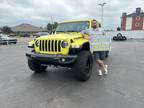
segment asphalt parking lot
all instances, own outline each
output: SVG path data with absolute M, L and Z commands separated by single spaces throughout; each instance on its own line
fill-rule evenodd
M 80 82 L 74 79 L 72 72 L 70 69 L 60 67 L 56 68 L 51 66 L 48 68 L 46 73 L 39 74 L 35 74 L 28 68 L 27 64 L 27 60 L 25 56 L 25 52 L 27 51 L 27 47 L 26 43 L 28 39 L 24 42 L 21 38 L 21 42 L 16 45 L 8 45 L 0 46 L 0 108 L 144 108 L 144 47 L 144 40 L 131 40 L 120 42 L 113 42 L 112 46 L 112 50 L 109 57 L 106 61 L 109 66 L 109 74 L 106 76 L 100 76 L 102 77 L 97 76 L 96 67 L 97 66 L 93 67 L 93 72 L 92 76 L 90 80 L 86 82 Z

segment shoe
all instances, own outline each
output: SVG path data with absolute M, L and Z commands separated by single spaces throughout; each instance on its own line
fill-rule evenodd
M 109 74 L 108 73 L 108 65 L 105 65 L 104 72 L 105 75 Z
M 98 71 L 98 75 L 101 76 L 102 76 L 102 72 L 100 68 Z

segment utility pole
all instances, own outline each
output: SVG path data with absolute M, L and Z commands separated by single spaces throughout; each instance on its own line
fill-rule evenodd
M 51 19 L 52 31 L 52 35 L 53 33 L 53 28 L 54 30 L 53 23 L 54 25 L 53 21 L 53 17 L 51 15 Z
M 53 25 L 53 17 L 51 15 L 51 24 Z M 51 27 L 53 28 L 53 26 Z
M 102 28 L 103 26 L 103 8 L 105 4 L 108 4 L 104 2 L 105 3 L 101 3 L 97 5 L 101 6 L 101 18 Z

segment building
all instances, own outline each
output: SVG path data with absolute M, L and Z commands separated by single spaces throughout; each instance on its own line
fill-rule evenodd
M 125 31 L 126 30 L 144 30 L 144 12 L 140 9 L 142 8 L 136 8 L 136 11 L 135 12 L 130 14 L 124 13 L 122 13 L 121 22 L 121 29 Z
M 38 32 L 42 32 L 42 28 L 40 28 L 30 24 L 22 24 L 15 26 L 11 28 L 13 32 L 17 35 L 24 36 L 30 36 L 32 33 L 32 35 Z

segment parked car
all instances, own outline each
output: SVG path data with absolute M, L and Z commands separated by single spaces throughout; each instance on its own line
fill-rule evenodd
M 46 36 L 51 35 L 47 32 L 38 32 L 37 34 L 36 32 L 36 37 Z
M 5 45 L 10 44 L 16 44 L 17 43 L 17 39 L 15 38 L 11 38 L 7 35 L 3 34 L 0 34 L 0 44 L 7 44 Z
M 22 37 L 30 37 L 30 33 L 20 33 L 19 35 Z

